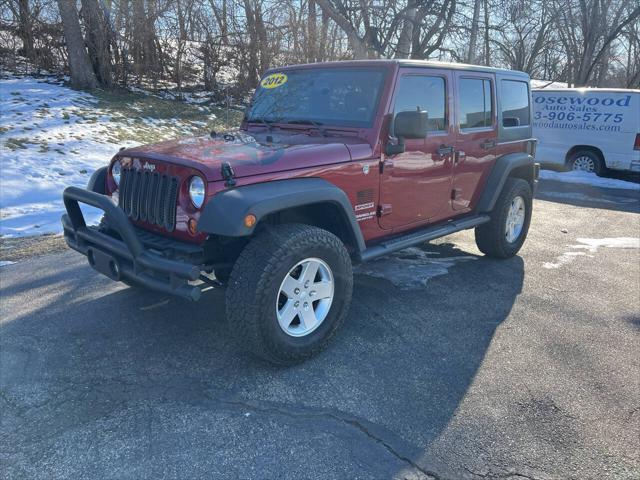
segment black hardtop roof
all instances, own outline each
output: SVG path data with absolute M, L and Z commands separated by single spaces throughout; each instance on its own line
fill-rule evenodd
M 412 67 L 435 68 L 461 70 L 473 72 L 484 72 L 495 73 L 512 76 L 516 76 L 529 79 L 529 75 L 525 72 L 484 66 L 459 63 L 433 61 L 425 60 L 398 59 L 369 59 L 365 60 L 351 60 L 323 62 L 308 64 L 291 65 L 273 68 L 268 71 L 275 71 L 295 68 L 300 67 L 308 68 L 362 66 L 375 66 L 384 65 L 389 66 Z

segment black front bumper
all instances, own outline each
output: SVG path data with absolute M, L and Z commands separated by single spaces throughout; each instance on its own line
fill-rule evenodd
M 201 271 L 204 265 L 185 260 L 177 260 L 166 256 L 161 249 L 149 248 L 136 228 L 132 225 L 124 211 L 114 204 L 111 197 L 76 187 L 67 187 L 62 195 L 67 213 L 62 218 L 65 239 L 69 247 L 85 255 L 93 268 L 114 280 L 127 280 L 155 290 L 180 296 L 192 300 L 199 300 L 202 287 L 188 283 L 201 279 Z M 111 235 L 99 228 L 86 225 L 79 203 L 83 203 L 105 211 L 106 222 L 115 235 Z

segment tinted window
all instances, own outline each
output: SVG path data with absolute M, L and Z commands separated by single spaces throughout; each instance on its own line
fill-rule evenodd
M 377 68 L 313 68 L 297 70 L 285 70 L 279 73 L 272 73 L 263 78 L 255 93 L 251 106 L 246 115 L 247 121 L 258 121 L 262 120 L 278 122 L 308 123 L 312 122 L 329 125 L 352 127 L 368 127 L 372 125 L 383 84 L 385 74 L 384 70 Z
M 503 126 L 507 127 L 514 126 L 524 126 L 529 125 L 530 121 L 529 104 L 529 95 L 528 84 L 524 82 L 507 80 L 502 80 L 501 85 L 501 94 L 500 99 L 503 122 Z
M 429 131 L 441 131 L 446 130 L 446 106 L 445 81 L 443 77 L 411 75 L 407 75 L 401 77 L 395 102 L 394 113 L 405 111 L 426 110 L 428 114 L 428 127 Z
M 493 117 L 491 83 L 489 80 L 465 78 L 461 78 L 459 86 L 460 124 L 461 129 L 474 128 L 491 127 Z

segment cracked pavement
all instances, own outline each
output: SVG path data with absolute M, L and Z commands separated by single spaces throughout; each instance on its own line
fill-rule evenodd
M 543 266 L 571 251 L 578 238 L 640 237 L 640 202 L 636 192 L 585 189 L 569 204 L 560 181 L 541 184 L 529 238 L 519 256 L 506 262 L 483 258 L 474 245 L 472 232 L 463 232 L 422 247 L 429 255 L 415 255 L 423 264 L 430 258 L 476 257 L 472 261 L 448 262 L 447 273 L 440 272 L 409 288 L 401 288 L 382 275 L 357 274 L 353 304 L 346 322 L 325 352 L 303 365 L 285 369 L 269 366 L 239 352 L 226 332 L 223 291 L 211 291 L 198 304 L 116 284 L 96 273 L 73 251 L 43 256 L 0 268 L 0 478 L 69 478 L 158 479 L 162 478 L 403 479 L 632 479 L 640 476 L 640 249 L 603 247 L 572 258 L 552 269 Z

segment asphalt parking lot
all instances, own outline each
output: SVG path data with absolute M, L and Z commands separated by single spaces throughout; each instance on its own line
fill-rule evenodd
M 520 255 L 506 262 L 484 259 L 474 245 L 472 232 L 464 232 L 361 268 L 357 274 L 352 309 L 344 326 L 325 353 L 302 365 L 285 369 L 271 367 L 239 353 L 226 331 L 222 291 L 212 291 L 197 304 L 116 284 L 96 274 L 81 256 L 71 252 L 48 255 L 1 268 L 0 347 L 0 474 L 2 478 L 132 478 L 381 479 L 389 478 L 640 479 L 640 200 L 636 192 L 544 181 L 539 192 L 530 234 Z

